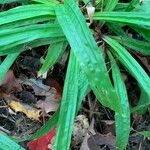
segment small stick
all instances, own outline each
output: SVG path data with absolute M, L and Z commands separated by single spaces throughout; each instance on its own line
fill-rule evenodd
M 0 129 L 1 131 L 7 133 L 8 134 L 12 133 L 10 131 L 0 126 Z

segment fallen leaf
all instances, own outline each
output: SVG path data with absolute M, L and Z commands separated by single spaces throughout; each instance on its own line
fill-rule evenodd
M 88 131 L 89 125 L 89 123 L 87 117 L 84 115 L 78 115 L 75 119 L 73 131 L 73 143 L 78 144 L 82 142 Z
M 40 59 L 35 57 L 27 56 L 25 56 L 22 63 L 21 61 L 20 64 L 20 65 L 22 69 L 25 69 L 31 72 L 33 73 L 31 74 L 35 73 L 37 73 L 35 72 L 39 69 L 41 62 L 40 64 Z
M 111 134 L 104 135 L 99 133 L 95 133 L 97 134 L 90 136 L 90 138 L 88 140 L 88 145 L 90 150 L 98 150 L 104 147 L 105 146 L 106 148 L 106 146 L 111 150 L 116 150 L 115 143 L 115 137 Z
M 8 104 L 10 108 L 14 110 L 16 112 L 20 112 L 24 113 L 27 117 L 33 120 L 39 120 L 40 115 L 41 111 L 41 110 L 35 108 L 29 105 L 22 103 L 18 102 L 20 101 L 11 100 Z
M 138 133 L 134 133 L 129 136 L 129 140 L 130 142 L 138 144 L 139 143 L 143 140 L 143 136 L 141 135 L 137 132 Z
M 45 100 L 45 101 L 40 100 L 34 105 L 38 108 L 40 108 L 47 114 L 50 112 L 55 112 L 58 108 L 59 107 L 59 103 L 56 101 L 49 100 Z
M 44 85 L 42 82 L 42 80 L 36 80 L 32 78 L 29 79 L 25 77 L 20 77 L 23 79 L 21 79 L 23 83 L 23 84 L 31 86 L 33 88 L 35 95 L 37 95 L 44 96 L 48 91 L 49 93 L 50 87 L 51 86 Z
M 142 115 L 135 112 L 136 113 L 132 113 L 132 118 L 133 116 L 134 121 L 142 123 L 143 121 L 143 116 Z
M 56 100 L 60 101 L 60 98 L 61 100 L 63 90 L 62 87 L 58 81 L 50 77 L 48 77 L 46 81 L 47 84 L 51 86 L 50 87 L 54 88 L 56 90 L 55 97 Z
M 40 100 L 34 105 L 38 108 L 41 108 L 43 112 L 44 111 L 47 115 L 47 113 L 56 111 L 59 105 L 59 101 L 61 97 L 59 93 L 58 95 L 57 92 L 55 88 L 50 88 L 50 86 L 44 85 L 41 80 L 29 79 L 24 79 L 24 84 L 29 85 L 33 88 L 35 95 L 40 96 L 45 96 L 45 100 Z M 54 80 L 49 80 L 52 82 L 50 82 L 54 87 L 54 83 L 57 87 L 58 86 Z
M 89 126 L 88 132 L 83 141 L 81 145 L 81 146 L 80 150 L 99 150 L 105 147 L 102 146 L 109 147 L 110 150 L 116 150 L 115 143 L 115 135 L 114 137 L 111 133 L 107 134 L 103 134 L 105 135 L 98 133 L 96 133 L 94 129 L 94 123 L 95 121 L 93 117 L 91 124 L 90 122 L 90 128 Z M 111 125 L 111 122 L 110 123 Z
M 35 97 L 34 98 L 34 94 L 26 90 L 23 90 L 17 94 L 17 96 L 23 103 L 30 104 L 35 104 L 37 101 Z
M 31 86 L 34 92 L 35 96 L 41 96 L 45 97 L 45 100 L 38 100 L 38 101 L 35 105 L 34 103 L 34 107 L 22 102 L 14 96 L 12 94 L 8 93 L 0 92 L 1 96 L 5 98 L 10 108 L 14 110 L 14 112 L 21 112 L 25 114 L 28 118 L 35 120 L 39 120 L 40 114 L 40 112 L 44 112 L 44 114 L 48 114 L 50 112 L 55 112 L 59 106 L 60 94 L 58 96 L 55 88 L 50 88 L 50 86 L 44 85 L 42 82 L 42 80 L 36 80 L 32 78 L 30 79 L 27 78 L 22 76 L 21 75 L 19 79 L 16 79 L 13 73 L 14 72 L 10 70 L 7 75 L 2 85 L 6 88 L 7 86 L 11 89 L 16 83 L 14 82 L 17 82 L 24 85 L 28 85 Z M 32 103 L 32 105 L 34 101 L 34 97 L 30 92 L 26 91 L 22 91 L 20 97 L 23 100 L 29 103 Z M 54 80 L 52 83 L 55 84 Z M 12 86 L 9 86 L 9 82 L 10 84 Z M 37 109 L 38 108 L 40 109 Z
M 15 78 L 14 74 L 12 70 L 9 70 L 6 74 L 3 80 L 2 79 L 2 83 L 0 85 L 14 84 L 15 80 Z
M 29 150 L 52 150 L 52 146 L 54 137 L 56 132 L 55 128 L 53 128 L 48 134 L 41 137 L 35 140 L 28 142 L 28 144 Z
M 0 84 L 2 91 L 5 91 L 5 93 L 10 93 L 12 91 L 18 90 L 18 91 L 22 89 L 21 87 L 21 83 L 20 80 L 17 79 L 14 74 L 12 70 L 9 70 L 6 74 L 3 80 L 3 81 L 0 82 Z
M 94 125 L 95 121 L 93 117 L 92 120 L 88 129 L 88 132 L 84 138 L 84 139 L 81 145 L 80 150 L 90 150 L 88 144 L 88 139 L 90 138 L 91 134 L 93 135 L 97 134 L 96 133 L 94 129 Z
M 115 135 L 115 122 L 112 120 L 101 120 L 101 124 L 103 129 L 102 133 L 105 134 L 112 133 L 110 134 Z

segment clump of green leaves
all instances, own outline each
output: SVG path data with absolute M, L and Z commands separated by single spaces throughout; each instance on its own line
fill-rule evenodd
M 27 2 L 29 3 L 0 13 L 0 56 L 7 56 L 0 66 L 0 80 L 2 80 L 9 68 L 22 51 L 28 50 L 28 47 L 33 48 L 44 45 L 49 45 L 48 51 L 44 63 L 38 73 L 39 77 L 40 76 L 50 69 L 58 60 L 63 54 L 68 44 L 71 46 L 69 59 L 61 105 L 59 109 L 49 121 L 36 133 L 27 139 L 35 139 L 45 134 L 57 125 L 57 130 L 54 147 L 55 150 L 69 150 L 74 119 L 80 107 L 82 100 L 91 89 L 94 93 L 100 103 L 111 109 L 115 112 L 116 130 L 116 146 L 121 150 L 126 148 L 130 131 L 130 113 L 136 111 L 143 113 L 150 103 L 150 78 L 141 66 L 133 57 L 130 53 L 131 49 L 138 53 L 145 55 L 150 55 L 150 13 L 149 9 L 150 1 L 146 0 L 142 3 L 137 0 L 133 0 L 129 3 L 120 3 L 119 0 L 98 0 L 94 6 L 96 8 L 96 12 L 93 17 L 93 21 L 98 22 L 102 31 L 104 25 L 108 27 L 111 34 L 101 35 L 103 41 L 107 47 L 107 54 L 111 62 L 113 85 L 105 63 L 105 55 L 103 52 L 102 48 L 97 45 L 91 31 L 87 25 L 86 20 L 80 9 L 78 4 L 73 0 L 65 0 L 63 4 L 55 0 L 35 0 L 31 1 L 13 0 L 1 0 L 0 3 L 2 4 L 16 1 L 20 3 Z M 119 67 L 119 63 L 121 63 L 132 76 L 136 79 L 141 90 L 141 97 L 138 104 L 135 108 L 130 108 L 128 101 L 128 97 L 126 89 Z M 130 38 L 123 29 L 127 26 L 133 30 L 139 35 L 143 37 L 143 40 Z M 87 5 L 88 1 L 84 0 Z

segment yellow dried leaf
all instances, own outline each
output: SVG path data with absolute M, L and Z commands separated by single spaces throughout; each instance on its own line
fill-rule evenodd
M 39 120 L 41 110 L 35 108 L 26 104 L 18 102 L 18 101 L 11 100 L 9 104 L 9 105 L 11 108 L 12 109 L 16 112 L 20 112 L 24 113 L 27 117 L 33 120 Z

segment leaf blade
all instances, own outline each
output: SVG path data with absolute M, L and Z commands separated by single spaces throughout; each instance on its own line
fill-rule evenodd
M 146 137 L 150 137 L 150 131 L 143 131 L 138 133 Z
M 115 39 L 120 43 L 128 47 L 133 49 L 138 52 L 145 55 L 150 55 L 150 43 L 148 42 L 146 42 L 130 38 L 126 37 L 113 37 L 111 38 Z
M 19 56 L 20 52 L 16 52 L 18 53 L 9 54 L 0 65 L 0 85 L 7 72 L 18 56 Z
M 71 140 L 71 136 L 73 128 L 73 124 L 75 116 L 77 103 L 78 87 L 79 66 L 79 65 L 75 57 L 72 52 L 71 52 L 69 60 L 65 82 L 62 99 L 60 109 L 59 118 L 56 131 L 56 134 L 54 146 L 54 150 L 58 150 L 60 149 L 65 150 L 69 149 L 70 144 Z
M 98 12 L 94 14 L 93 19 L 94 20 L 100 20 L 108 22 L 123 23 L 125 23 L 131 25 L 136 25 L 143 26 L 141 25 L 145 26 L 150 27 L 150 14 L 148 13 L 146 13 L 142 12 L 144 13 L 132 12 L 118 12 L 120 13 L 116 12 Z
M 35 23 L 42 20 L 49 20 L 51 18 L 55 18 L 55 16 L 54 7 L 50 7 L 44 4 L 30 4 L 32 5 L 19 6 L 15 8 L 0 13 L 0 27 L 3 28 L 9 27 L 10 28 L 17 26 L 25 25 L 26 24 Z
M 65 50 L 66 46 L 67 46 L 67 42 L 61 41 L 63 42 L 53 43 L 51 44 L 48 49 L 48 53 L 47 54 L 44 62 L 38 73 L 38 76 L 40 76 L 49 70 L 49 68 L 51 68 L 61 56 Z
M 131 74 L 138 82 L 142 89 L 147 93 L 148 97 L 150 97 L 150 92 L 149 94 L 150 88 L 150 79 L 146 72 L 143 69 L 137 62 L 124 47 L 121 46 L 118 42 L 114 40 L 109 37 L 104 36 L 106 37 L 102 38 L 114 49 L 112 51 L 113 53 L 127 69 Z M 150 103 L 149 98 L 146 103 L 146 105 L 149 105 Z
M 64 5 L 59 5 L 56 9 L 56 13 L 58 21 L 60 24 L 69 42 L 76 57 L 79 62 L 81 67 L 85 73 L 92 89 L 99 100 L 102 104 L 116 111 L 119 111 L 119 102 L 118 97 L 113 87 L 109 78 L 105 64 L 104 58 L 103 57 L 102 50 L 99 48 L 97 46 L 94 39 L 91 34 L 90 31 L 87 26 L 83 16 L 80 11 L 80 10 L 77 5 L 73 2 L 70 4 L 66 2 Z M 69 34 L 73 32 L 73 35 Z M 114 101 L 111 100 L 113 99 Z
M 10 150 L 14 149 L 19 150 L 26 150 L 23 148 L 8 137 L 9 136 L 3 135 L 0 131 L 0 149 L 3 150 Z
M 104 10 L 107 11 L 112 11 L 116 6 L 118 2 L 118 0 L 106 0 L 106 5 Z
M 3 50 L 9 49 L 18 45 L 29 42 L 39 39 L 44 38 L 49 38 L 64 37 L 64 35 L 61 29 L 58 24 L 36 24 L 38 25 L 33 25 L 29 26 L 16 28 L 12 29 L 1 30 L 0 33 L 0 52 L 3 52 Z
M 118 67 L 116 63 L 114 58 L 113 57 L 109 51 L 108 55 L 111 61 L 112 68 L 112 72 L 114 84 L 116 90 L 119 96 L 121 103 L 121 113 L 115 113 L 115 117 L 116 135 L 116 145 L 118 149 L 125 149 L 128 143 L 128 141 L 130 130 L 130 110 L 129 106 L 127 93 L 125 85 L 120 72 Z

